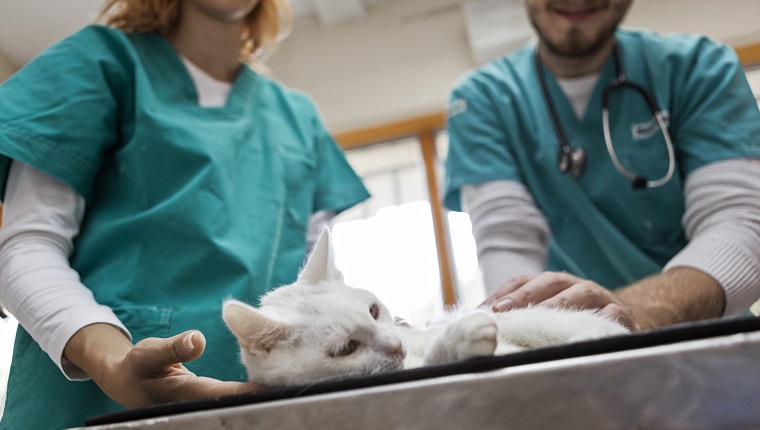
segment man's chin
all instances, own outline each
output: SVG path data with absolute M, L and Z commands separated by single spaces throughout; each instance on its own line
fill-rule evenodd
M 572 35 L 560 43 L 553 43 L 547 40 L 541 40 L 551 53 L 558 56 L 568 58 L 580 58 L 593 56 L 598 53 L 607 45 L 609 38 L 597 38 L 593 40 L 587 38 L 580 35 Z

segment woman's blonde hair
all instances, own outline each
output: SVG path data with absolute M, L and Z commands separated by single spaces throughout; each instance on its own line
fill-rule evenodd
M 99 20 L 103 21 L 108 25 L 132 33 L 140 33 L 153 32 L 166 36 L 176 28 L 179 19 L 181 0 L 108 0 L 99 14 Z M 253 62 L 258 59 L 266 57 L 292 29 L 292 13 L 287 0 L 261 0 L 245 19 L 246 23 L 241 38 L 241 60 L 248 62 Z

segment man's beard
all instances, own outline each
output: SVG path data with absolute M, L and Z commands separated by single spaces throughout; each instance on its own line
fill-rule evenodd
M 614 35 L 615 30 L 617 27 L 617 22 L 615 25 L 604 29 L 591 40 L 585 39 L 580 29 L 573 29 L 566 39 L 559 43 L 555 43 L 546 37 L 536 28 L 540 41 L 551 53 L 562 57 L 575 58 L 591 56 L 603 49 Z
M 585 37 L 583 31 L 578 28 L 572 29 L 569 35 L 565 38 L 556 43 L 546 36 L 533 18 L 529 12 L 529 16 L 531 23 L 538 35 L 540 41 L 552 54 L 563 57 L 570 58 L 581 58 L 593 55 L 604 49 L 613 37 L 616 30 L 626 15 L 628 7 L 631 3 L 624 3 L 620 4 L 612 2 L 602 3 L 597 7 L 604 8 L 612 8 L 614 14 L 618 15 L 616 20 L 605 27 L 601 28 L 596 34 L 592 34 L 589 38 Z

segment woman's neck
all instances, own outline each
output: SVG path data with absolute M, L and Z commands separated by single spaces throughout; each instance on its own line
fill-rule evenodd
M 243 29 L 243 21 L 225 22 L 214 18 L 193 7 L 184 7 L 180 16 L 180 20 L 176 28 L 167 38 L 177 51 L 177 52 L 216 79 L 225 82 L 233 82 L 240 67 L 241 36 Z M 193 2 L 185 2 L 184 5 L 189 5 Z

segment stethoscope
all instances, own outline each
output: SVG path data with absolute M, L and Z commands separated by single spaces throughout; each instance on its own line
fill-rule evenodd
M 623 71 L 618 44 L 613 40 L 612 52 L 617 73 L 617 78 L 613 79 L 603 90 L 602 97 L 602 114 L 604 138 L 609 155 L 617 170 L 623 175 L 631 180 L 634 189 L 642 189 L 662 186 L 670 180 L 674 172 L 675 162 L 673 145 L 663 116 L 652 93 L 647 90 L 640 85 L 628 80 Z M 667 173 L 662 177 L 656 180 L 649 180 L 643 176 L 632 173 L 621 163 L 616 154 L 612 141 L 609 123 L 609 97 L 616 88 L 627 87 L 635 90 L 645 98 L 654 116 L 663 135 L 668 152 L 669 164 Z M 569 172 L 576 179 L 583 175 L 587 162 L 587 156 L 585 150 L 580 147 L 573 149 L 568 142 L 557 113 L 549 95 L 542 65 L 537 48 L 534 53 L 534 61 L 544 99 L 548 108 L 555 131 L 560 142 L 560 151 L 558 161 L 558 168 L 561 173 Z

